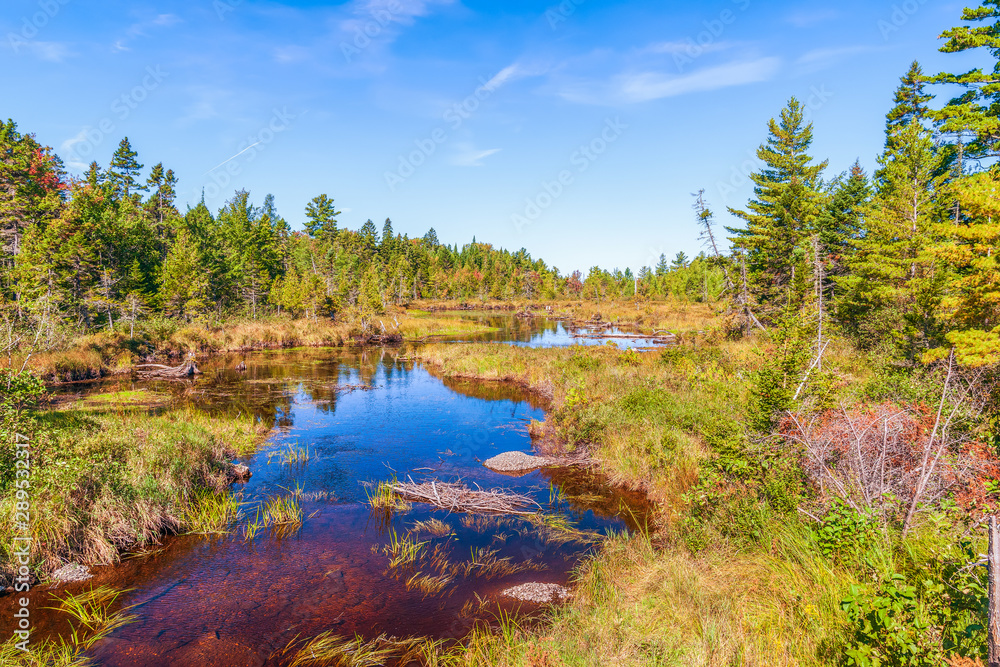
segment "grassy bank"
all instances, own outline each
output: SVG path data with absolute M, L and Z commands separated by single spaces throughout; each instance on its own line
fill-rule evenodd
M 470 309 L 509 312 L 528 310 L 535 313 L 584 321 L 600 316 L 601 321 L 619 323 L 624 327 L 643 333 L 651 333 L 655 331 L 668 331 L 678 334 L 693 334 L 700 331 L 706 331 L 720 324 L 716 304 L 669 300 L 663 301 L 639 300 L 626 301 L 567 301 L 563 300 L 547 301 L 474 301 L 466 302 L 425 300 L 414 302 L 411 307 L 429 312 L 445 312 Z
M 586 447 L 615 484 L 645 490 L 658 507 L 658 523 L 650 535 L 623 536 L 607 542 L 600 554 L 579 571 L 575 598 L 539 627 L 524 630 L 508 623 L 502 632 L 479 631 L 470 639 L 464 664 L 525 666 L 594 665 L 719 665 L 948 664 L 962 656 L 982 656 L 981 575 L 966 566 L 985 547 L 982 532 L 970 527 L 968 515 L 948 502 L 903 538 L 897 526 L 881 524 L 864 515 L 832 509 L 813 519 L 803 513 L 816 494 L 802 471 L 802 452 L 787 441 L 752 436 L 750 411 L 761 401 L 760 383 L 781 353 L 781 345 L 765 339 L 732 341 L 710 332 L 676 348 L 651 352 L 623 352 L 612 346 L 563 349 L 526 349 L 500 345 L 430 346 L 420 351 L 421 358 L 437 375 L 514 382 L 547 395 L 553 407 L 544 425 L 533 425 L 537 445 L 549 449 Z M 853 405 L 886 393 L 890 381 L 881 369 L 841 340 L 827 347 L 824 379 L 808 389 L 829 405 Z
M 135 365 L 149 361 L 203 355 L 301 347 L 339 347 L 352 344 L 363 344 L 369 334 L 398 333 L 406 340 L 421 340 L 437 337 L 480 334 L 494 330 L 470 320 L 456 317 L 430 317 L 420 313 L 409 315 L 401 311 L 377 317 L 366 329 L 353 320 L 271 318 L 256 320 L 234 320 L 202 324 L 183 324 L 173 320 L 153 320 L 139 323 L 133 332 L 123 328 L 78 336 L 68 335 L 51 343 L 49 348 L 29 355 L 28 366 L 48 382 L 70 382 L 129 372 Z M 26 353 L 12 355 L 10 362 L 15 369 L 25 362 Z M 7 366 L 7 359 L 0 360 L 0 367 Z
M 32 566 L 40 576 L 68 562 L 100 564 L 115 563 L 122 553 L 155 544 L 164 533 L 191 530 L 199 520 L 199 503 L 227 490 L 231 458 L 253 451 L 271 429 L 246 417 L 210 416 L 185 408 L 156 414 L 135 405 L 146 402 L 146 397 L 110 396 L 104 402 L 95 396 L 83 404 L 54 411 L 41 411 L 20 422 L 20 429 L 31 438 L 32 496 Z M 0 543 L 6 549 L 16 534 L 13 472 L 5 470 L 0 480 Z M 0 572 L 9 568 L 11 555 L 6 551 L 0 552 Z

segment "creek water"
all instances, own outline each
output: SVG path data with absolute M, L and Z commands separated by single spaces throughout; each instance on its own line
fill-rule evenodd
M 329 629 L 342 636 L 460 639 L 478 622 L 489 622 L 502 612 L 532 615 L 540 608 L 505 597 L 501 591 L 525 582 L 568 584 L 573 569 L 600 541 L 542 528 L 538 523 L 510 516 L 468 516 L 414 504 L 410 510 L 385 513 L 369 508 L 365 483 L 399 479 L 457 481 L 487 489 L 503 489 L 532 496 L 546 514 L 560 516 L 581 531 L 595 535 L 635 528 L 646 510 L 641 498 L 611 490 L 594 472 L 552 467 L 517 477 L 490 472 L 480 462 L 503 451 L 532 451 L 528 423 L 544 418 L 544 404 L 531 395 L 510 386 L 443 380 L 409 358 L 412 348 L 395 349 L 324 349 L 271 351 L 207 360 L 201 364 L 204 375 L 189 384 L 111 380 L 99 384 L 94 391 L 148 388 L 176 393 L 174 402 L 209 411 L 250 414 L 275 427 L 264 446 L 243 461 L 254 473 L 248 484 L 234 487 L 246 504 L 243 518 L 230 535 L 166 537 L 159 549 L 95 571 L 93 580 L 63 589 L 72 593 L 103 585 L 126 590 L 120 599 L 138 619 L 97 644 L 90 653 L 97 664 L 110 666 L 155 665 L 241 666 L 285 664 L 279 652 L 295 638 L 309 638 Z M 524 345 L 557 345 L 592 342 L 574 337 L 561 323 L 471 314 L 499 330 L 482 338 Z M 268 498 L 300 492 L 306 519 L 296 532 L 264 530 L 248 540 L 241 526 L 254 519 L 254 507 Z M 425 553 L 438 556 L 437 570 L 425 559 L 413 565 L 391 569 L 385 548 L 405 535 L 425 544 Z M 68 630 L 61 616 L 38 608 L 32 621 L 39 636 Z M 429 575 L 452 572 L 444 589 L 429 594 L 407 583 L 419 572 Z M 448 526 L 439 537 L 415 529 L 416 522 L 436 519 Z M 308 452 L 308 461 L 285 463 L 287 451 Z M 491 570 L 481 563 L 502 560 L 508 566 Z M 231 369 L 242 359 L 249 366 L 243 374 Z

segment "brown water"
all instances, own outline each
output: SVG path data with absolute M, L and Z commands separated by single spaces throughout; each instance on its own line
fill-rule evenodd
M 596 476 L 581 470 L 549 469 L 518 477 L 492 473 L 479 462 L 503 451 L 531 451 L 528 422 L 544 418 L 544 406 L 535 398 L 509 386 L 439 380 L 422 366 L 401 360 L 406 350 L 319 350 L 266 352 L 203 362 L 204 375 L 190 384 L 125 382 L 103 383 L 99 391 L 147 386 L 175 393 L 179 401 L 206 410 L 251 413 L 275 428 L 260 452 L 244 461 L 254 471 L 251 481 L 240 489 L 247 504 L 241 524 L 252 518 L 256 502 L 301 488 L 306 519 L 299 531 L 285 536 L 266 531 L 247 541 L 238 525 L 229 537 L 180 536 L 166 539 L 161 550 L 97 570 L 94 580 L 67 588 L 71 593 L 102 584 L 126 590 L 120 604 L 133 606 L 139 620 L 118 630 L 91 651 L 98 665 L 204 665 L 235 666 L 283 664 L 276 652 L 293 640 L 332 630 L 345 636 L 461 639 L 475 623 L 493 619 L 500 609 L 528 614 L 538 609 L 499 595 L 506 588 L 527 582 L 568 584 L 573 567 L 597 546 L 583 542 L 561 542 L 526 521 L 510 517 L 467 517 L 415 504 L 412 510 L 387 516 L 369 510 L 363 484 L 393 477 L 455 481 L 529 494 L 549 513 L 562 515 L 580 529 L 597 533 L 634 528 L 634 518 L 643 516 L 642 500 L 612 492 Z M 469 562 L 473 549 L 494 548 L 496 557 L 530 569 L 498 577 L 482 576 L 474 569 L 434 595 L 406 589 L 415 569 L 391 571 L 381 547 L 410 530 L 415 522 L 431 518 L 447 522 L 453 533 L 448 537 L 419 536 L 453 563 Z M 490 318 L 504 329 L 493 338 L 524 344 L 557 344 L 569 334 L 557 323 Z M 33 622 L 38 637 L 67 629 L 62 618 L 38 608 L 49 593 L 36 589 Z M 291 446 L 309 450 L 310 461 L 288 466 L 272 455 Z M 0 618 L 9 618 L 10 599 L 0 601 Z M 241 375 L 230 369 L 245 358 L 249 370 Z M 370 390 L 339 390 L 342 385 L 366 385 Z

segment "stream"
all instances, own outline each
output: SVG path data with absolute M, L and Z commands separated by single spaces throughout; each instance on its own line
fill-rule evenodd
M 518 476 L 490 472 L 480 462 L 505 451 L 532 452 L 528 423 L 545 418 L 545 404 L 537 397 L 511 386 L 441 379 L 412 359 L 413 346 L 391 349 L 302 349 L 260 352 L 198 360 L 204 375 L 189 383 L 109 379 L 83 390 L 101 392 L 146 388 L 175 394 L 172 405 L 253 416 L 275 427 L 257 453 L 242 460 L 254 474 L 247 484 L 233 486 L 247 505 L 233 534 L 218 536 L 181 535 L 165 538 L 158 550 L 127 558 L 115 566 L 94 568 L 93 580 L 64 587 L 71 594 L 101 585 L 126 590 L 119 601 L 139 617 L 97 644 L 90 653 L 98 665 L 248 666 L 285 664 L 277 653 L 292 641 L 330 630 L 344 636 L 461 640 L 477 622 L 490 623 L 505 613 L 533 616 L 543 608 L 502 595 L 503 590 L 529 581 L 569 585 L 573 568 L 599 547 L 599 535 L 637 528 L 647 509 L 641 497 L 609 488 L 597 473 L 575 468 L 549 468 Z M 385 513 L 368 507 L 366 485 L 394 479 L 435 480 L 527 494 L 548 514 L 561 516 L 583 533 L 561 534 L 522 518 L 506 516 L 468 516 L 414 503 L 410 510 Z M 575 337 L 563 323 L 483 314 L 468 315 L 499 330 L 470 339 L 536 346 L 602 344 L 606 341 Z M 427 563 L 392 569 L 384 548 L 407 534 L 425 544 L 426 551 L 466 572 L 452 576 L 440 591 L 429 592 L 407 585 L 419 570 L 432 574 Z M 305 520 L 293 533 L 266 529 L 248 539 L 241 527 L 254 517 L 254 507 L 266 498 L 300 492 Z M 35 606 L 33 640 L 68 629 L 61 617 Z M 447 525 L 435 535 L 415 529 L 415 523 L 434 519 Z M 621 347 L 648 346 L 648 341 L 617 338 L 611 342 Z M 475 564 L 485 560 L 507 562 L 507 567 L 485 570 Z M 286 452 L 307 452 L 309 460 L 285 463 Z M 0 613 L 5 613 L 10 600 L 0 600 Z M 245 360 L 247 372 L 232 370 Z

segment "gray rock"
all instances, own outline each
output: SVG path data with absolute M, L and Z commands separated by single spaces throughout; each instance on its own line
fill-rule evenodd
M 525 472 L 552 465 L 554 463 L 552 459 L 534 456 L 521 452 L 514 451 L 500 454 L 483 462 L 483 465 L 492 470 L 500 472 Z
M 569 597 L 569 591 L 564 587 L 557 584 L 536 583 L 532 582 L 513 587 L 505 590 L 500 594 L 505 596 L 528 602 L 543 604 L 563 601 Z
M 84 566 L 74 563 L 70 563 L 58 569 L 52 573 L 51 578 L 55 581 L 61 583 L 66 583 L 86 581 L 93 577 L 88 568 Z

